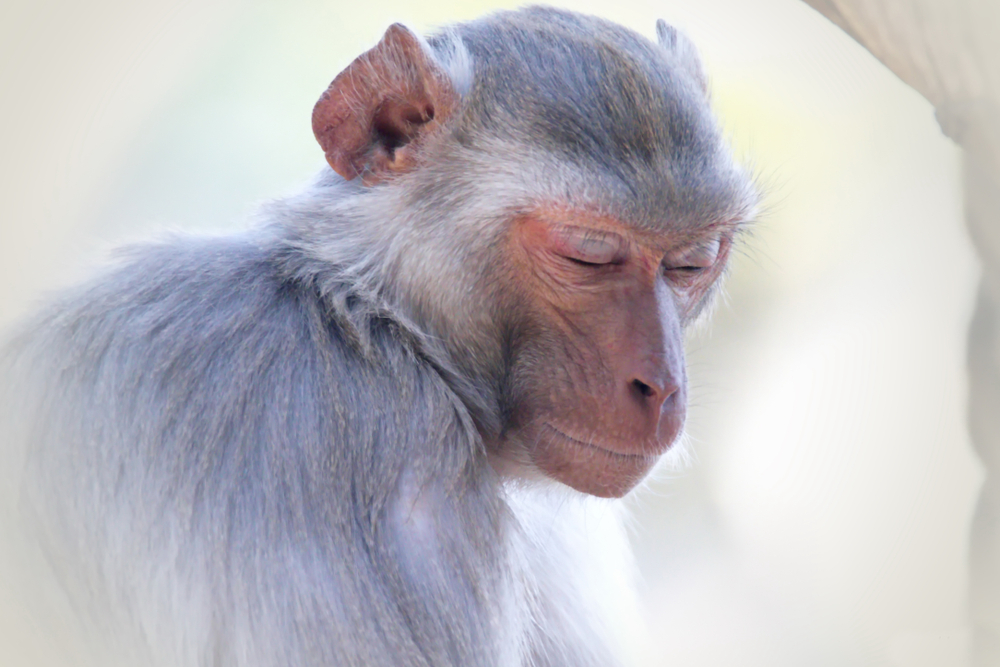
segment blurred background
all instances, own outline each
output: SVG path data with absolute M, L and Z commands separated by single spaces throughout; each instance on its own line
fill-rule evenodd
M 692 463 L 685 472 L 661 471 L 627 501 L 653 644 L 645 666 L 814 667 L 826 666 L 933 667 L 961 664 L 969 639 L 964 602 L 968 528 L 982 474 L 965 433 L 964 341 L 978 270 L 961 218 L 958 150 L 939 132 L 931 106 L 830 23 L 797 0 L 618 0 L 553 3 L 618 21 L 652 38 L 657 17 L 684 29 L 699 47 L 708 68 L 715 105 L 738 156 L 756 172 L 766 192 L 761 218 L 739 254 L 713 321 L 690 338 Z M 255 1 L 4 0 L 0 10 L 0 326 L 8 326 L 52 290 L 83 277 L 113 246 L 167 229 L 216 230 L 243 227 L 257 203 L 293 190 L 324 165 L 309 124 L 312 105 L 333 77 L 396 20 L 422 31 L 515 4 L 477 0 Z M 0 664 L 45 664 L 45 634 L 0 598 Z

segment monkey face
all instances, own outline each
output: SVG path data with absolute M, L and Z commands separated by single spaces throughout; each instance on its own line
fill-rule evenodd
M 522 310 L 520 329 L 513 338 L 509 379 L 510 416 L 501 439 L 501 454 L 523 461 L 552 478 L 585 493 L 606 497 L 621 497 L 638 484 L 683 430 L 687 396 L 682 327 L 695 313 L 722 272 L 729 246 L 728 238 L 717 226 L 685 233 L 637 231 L 616 220 L 549 210 L 519 218 L 512 223 L 509 249 L 519 303 L 511 306 Z
M 499 468 L 511 462 L 523 472 L 539 471 L 578 490 L 600 496 L 622 496 L 636 485 L 677 438 L 685 421 L 687 386 L 681 333 L 708 296 L 724 265 L 735 224 L 722 220 L 747 219 L 756 201 L 745 175 L 731 160 L 712 119 L 702 70 L 685 41 L 663 24 L 659 48 L 639 45 L 631 35 L 602 41 L 600 49 L 566 50 L 556 32 L 532 46 L 530 58 L 506 45 L 528 33 L 513 24 L 497 29 L 486 46 L 477 40 L 494 29 L 471 25 L 467 40 L 427 43 L 401 26 L 390 27 L 382 41 L 340 73 L 314 108 L 313 128 L 331 167 L 344 178 L 380 188 L 397 202 L 380 213 L 408 202 L 407 215 L 390 215 L 398 248 L 420 247 L 419 260 L 396 253 L 388 292 L 456 372 L 449 381 L 469 409 Z M 529 202 L 546 202 L 510 219 L 507 213 Z M 573 208 L 552 200 L 554 192 L 583 203 Z M 461 53 L 474 59 L 479 69 L 470 70 Z

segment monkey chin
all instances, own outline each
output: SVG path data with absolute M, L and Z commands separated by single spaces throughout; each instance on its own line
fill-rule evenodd
M 579 441 L 546 423 L 537 428 L 527 429 L 535 433 L 510 434 L 503 448 L 507 453 L 494 457 L 493 466 L 502 477 L 536 478 L 539 472 L 547 478 L 568 486 L 579 492 L 602 498 L 622 498 L 638 485 L 653 468 L 669 445 L 659 447 L 657 452 L 625 453 L 607 448 L 600 443 Z M 533 447 L 520 449 L 520 453 L 511 450 L 512 441 L 535 443 Z

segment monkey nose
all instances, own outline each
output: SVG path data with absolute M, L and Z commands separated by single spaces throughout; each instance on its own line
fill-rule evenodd
M 627 387 L 631 399 L 634 427 L 638 429 L 637 434 L 648 446 L 655 442 L 655 452 L 659 454 L 669 448 L 683 428 L 686 410 L 685 394 L 680 383 L 673 380 L 669 374 L 664 374 L 665 379 L 653 382 L 649 376 L 633 377 Z
M 658 381 L 643 377 L 645 378 L 632 378 L 630 389 L 633 396 L 642 406 L 656 413 L 662 409 L 665 403 L 675 400 L 680 388 L 672 379 L 666 378 Z

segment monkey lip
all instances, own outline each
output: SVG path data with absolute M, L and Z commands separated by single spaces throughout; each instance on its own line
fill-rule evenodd
M 606 455 L 626 460 L 638 461 L 641 460 L 651 460 L 658 457 L 660 453 L 644 452 L 623 452 L 593 443 L 580 440 L 571 436 L 548 422 L 543 422 L 548 429 L 555 433 L 563 439 L 581 447 L 598 451 Z

